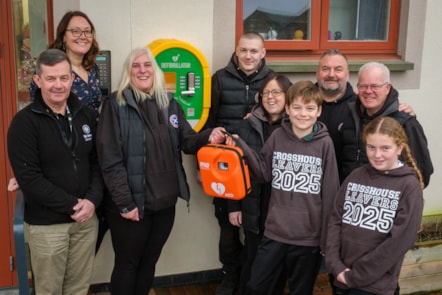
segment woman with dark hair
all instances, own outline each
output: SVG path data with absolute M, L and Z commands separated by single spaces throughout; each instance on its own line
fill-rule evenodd
M 98 110 L 102 100 L 102 94 L 99 85 L 99 70 L 95 61 L 99 51 L 99 47 L 95 37 L 95 29 L 93 24 L 85 13 L 78 11 L 69 11 L 61 19 L 57 27 L 56 38 L 48 47 L 58 49 L 65 51 L 71 62 L 74 74 L 74 81 L 71 90 L 84 104 L 95 110 L 98 117 Z M 31 83 L 30 88 L 31 99 L 33 100 L 35 91 L 37 87 L 36 83 Z
M 286 97 L 285 93 L 292 84 L 286 76 L 279 74 L 271 74 L 263 83 L 259 91 L 259 103 L 251 110 L 251 116 L 241 122 L 238 134 L 250 147 L 259 152 L 267 139 L 273 131 L 281 126 L 281 122 L 285 115 L 285 103 Z M 270 194 L 270 183 L 259 183 L 252 180 L 252 192 L 240 201 L 228 201 L 229 219 L 231 224 L 238 227 L 242 225 L 245 233 L 245 247 L 247 247 L 247 257 L 242 268 L 239 287 L 241 294 L 245 294 L 245 286 L 250 277 L 251 268 L 260 241 L 264 231 L 264 223 L 266 218 Z M 282 294 L 285 280 L 285 274 L 281 279 L 281 290 L 273 290 L 272 294 Z

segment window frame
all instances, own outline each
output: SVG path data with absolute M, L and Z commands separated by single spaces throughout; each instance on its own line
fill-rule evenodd
M 314 55 L 320 55 L 323 51 L 334 48 L 338 48 L 348 55 L 378 55 L 389 56 L 397 58 L 399 28 L 400 12 L 400 0 L 391 0 L 389 22 L 388 40 L 382 41 L 342 41 L 328 40 L 328 32 L 329 16 L 330 0 L 311 0 L 311 40 L 298 40 L 294 41 L 290 40 L 265 40 L 265 46 L 268 57 L 279 57 L 283 56 L 290 57 L 298 57 Z M 243 32 L 243 0 L 236 0 L 236 42 L 238 42 L 240 36 Z

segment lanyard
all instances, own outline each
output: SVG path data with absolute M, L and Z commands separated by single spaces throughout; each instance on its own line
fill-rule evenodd
M 66 110 L 67 120 L 69 129 L 68 133 L 65 127 L 65 123 L 60 120 L 64 120 L 64 117 L 60 118 L 60 116 L 56 114 L 55 115 L 62 138 L 64 143 L 68 148 L 72 150 L 73 148 L 73 139 L 72 141 L 73 133 L 73 118 L 68 105 L 66 105 Z

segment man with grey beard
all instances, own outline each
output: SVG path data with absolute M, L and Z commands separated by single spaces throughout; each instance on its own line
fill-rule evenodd
M 350 73 L 346 56 L 339 49 L 331 49 L 326 51 L 321 55 L 316 73 L 317 84 L 322 90 L 323 97 L 322 110 L 321 114 L 318 120 L 324 123 L 327 127 L 334 144 L 339 170 L 340 171 L 341 160 L 339 155 L 342 147 L 340 142 L 341 134 L 340 130 L 344 118 L 350 114 L 348 103 L 356 101 L 358 97 L 354 92 L 349 80 Z M 411 106 L 401 102 L 398 109 L 413 116 L 415 115 Z
M 342 147 L 341 140 L 341 129 L 344 120 L 347 116 L 351 116 L 350 109 L 348 105 L 350 102 L 354 102 L 360 98 L 354 93 L 353 88 L 349 82 L 350 73 L 346 56 L 339 49 L 331 49 L 326 51 L 321 55 L 316 73 L 317 84 L 322 90 L 323 97 L 322 110 L 321 114 L 318 120 L 324 123 L 327 127 L 334 144 L 338 167 L 340 173 L 342 161 L 340 156 Z M 414 112 L 411 106 L 400 102 L 398 110 L 414 116 Z M 333 284 L 334 278 L 331 274 L 329 278 L 331 285 L 333 294 L 338 295 L 338 292 Z
M 350 73 L 349 70 L 346 56 L 338 49 L 331 49 L 326 51 L 321 55 L 316 73 L 317 83 L 322 90 L 323 96 L 322 111 L 318 120 L 324 123 L 327 127 L 334 144 L 335 151 L 340 151 L 340 135 L 339 128 L 343 119 L 349 112 L 348 103 L 356 100 L 357 98 L 350 83 L 348 82 Z M 338 166 L 339 164 L 339 158 L 337 158 Z

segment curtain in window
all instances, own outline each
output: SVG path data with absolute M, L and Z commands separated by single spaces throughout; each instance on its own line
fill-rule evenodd
M 389 23 L 388 21 L 389 13 L 389 0 L 358 0 L 358 22 L 357 29 L 358 27 L 357 39 L 362 40 L 385 40 L 389 37 L 387 35 L 388 29 L 385 25 Z

